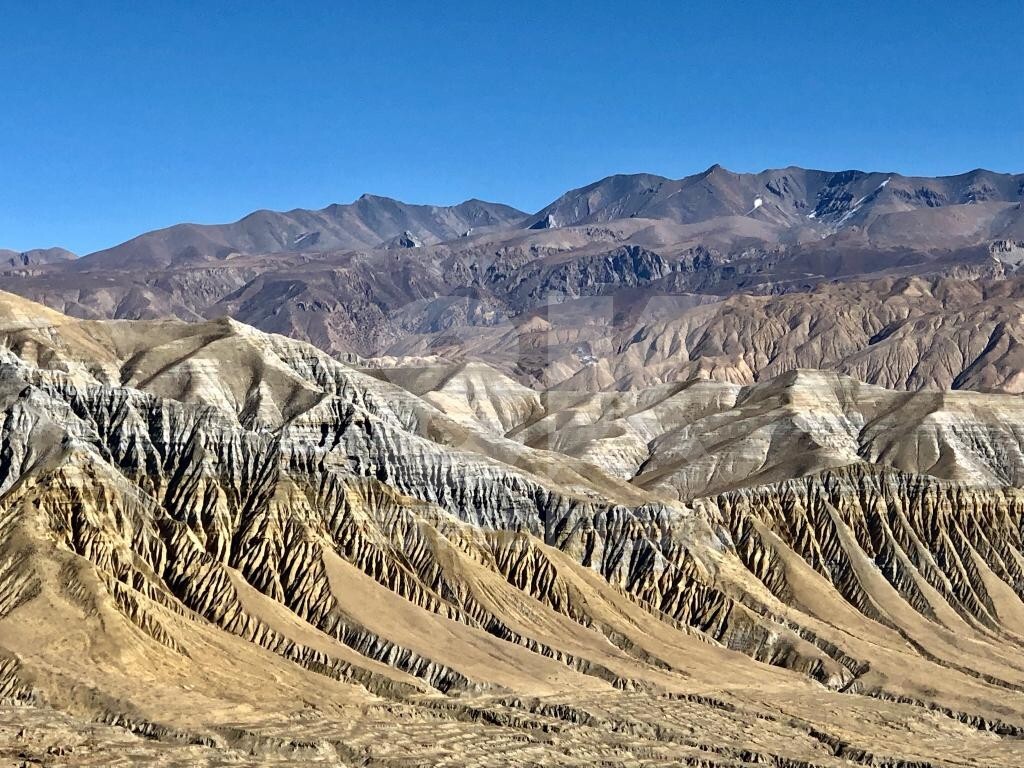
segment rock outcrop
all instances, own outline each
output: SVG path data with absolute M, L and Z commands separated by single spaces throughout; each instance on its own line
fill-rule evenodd
M 232 224 L 177 224 L 73 261 L 64 252 L 8 253 L 0 286 L 73 316 L 103 319 L 210 318 L 226 314 L 251 326 L 305 340 L 333 354 L 363 357 L 444 354 L 453 360 L 509 361 L 505 370 L 533 386 L 639 387 L 709 373 L 743 383 L 784 372 L 798 356 L 802 366 L 841 370 L 870 383 L 901 387 L 933 386 L 1014 391 L 1020 296 L 1024 177 L 977 170 L 949 178 L 912 178 L 890 173 L 783 168 L 755 174 L 733 173 L 717 165 L 678 181 L 647 174 L 613 176 L 565 194 L 532 216 L 503 205 L 470 200 L 451 207 L 412 205 L 372 195 L 318 210 L 257 211 Z M 548 366 L 523 353 L 523 333 L 538 320 L 551 323 Z M 972 291 L 1009 301 L 985 303 L 983 317 L 973 318 L 974 303 L 944 302 L 939 294 L 966 294 Z M 581 342 L 600 346 L 597 368 L 574 364 L 572 352 Z M 841 322 L 805 336 L 804 321 L 830 323 L 821 304 Z M 905 335 L 934 332 L 941 343 L 930 351 Z M 722 315 L 694 313 L 693 308 L 719 302 Z M 883 356 L 853 359 L 866 344 Z M 830 285 L 835 281 L 858 283 L 848 290 Z M 865 317 L 849 310 L 856 302 L 866 308 Z M 994 332 L 992 351 L 977 360 Z M 972 337 L 961 344 L 961 328 Z
M 575 409 L 482 368 L 358 371 L 305 344 L 227 321 L 81 322 L 5 294 L 0 304 L 0 731 L 28 757 L 49 754 L 102 764 L 120 755 L 190 766 L 253 754 L 266 764 L 678 764 L 698 766 L 1017 765 L 1024 725 L 1024 496 L 995 471 L 1016 443 L 985 420 L 991 413 L 1006 431 L 1017 413 L 1008 396 L 939 399 L 914 413 L 904 433 L 886 426 L 906 396 L 817 373 L 743 390 L 704 383 L 595 408 L 583 392 Z M 586 445 L 581 413 L 602 429 L 628 424 L 655 460 L 663 453 L 676 472 L 685 421 L 701 410 L 742 444 L 746 421 L 777 421 L 831 446 L 827 466 L 811 461 L 779 483 L 744 469 L 725 486 L 699 493 L 663 492 Z M 926 433 L 969 448 L 989 476 L 957 475 L 953 463 L 927 461 Z M 837 399 L 850 414 L 863 410 L 865 448 L 845 445 L 853 432 L 831 412 Z M 575 438 L 540 442 L 532 432 L 549 419 L 575 424 Z M 802 445 L 774 439 L 765 455 L 798 454 Z

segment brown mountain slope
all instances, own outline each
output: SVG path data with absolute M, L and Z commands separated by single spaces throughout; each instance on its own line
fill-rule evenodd
M 157 268 L 175 264 L 231 258 L 238 254 L 260 254 L 364 248 L 380 246 L 407 233 L 411 242 L 436 242 L 456 238 L 473 229 L 515 225 L 526 215 L 508 206 L 472 200 L 448 207 L 406 204 L 386 197 L 363 195 L 349 205 L 334 204 L 319 210 L 296 209 L 288 212 L 256 211 L 234 223 L 219 225 L 182 224 L 142 235 L 115 247 L 87 255 L 75 269 L 116 268 L 129 264 L 136 268 Z
M 78 258 L 75 254 L 63 248 L 55 247 L 56 248 L 32 249 L 25 251 L 15 251 L 7 249 L 0 249 L 0 263 L 5 267 L 27 267 L 63 261 L 72 261 Z
M 597 464 L 503 437 L 505 426 L 542 415 L 526 390 L 485 370 L 403 372 L 403 388 L 347 367 L 306 345 L 226 321 L 201 324 L 74 321 L 9 295 L 0 299 L 4 357 L 0 375 L 0 729 L 24 728 L 22 753 L 74 747 L 75 760 L 103 764 L 113 748 L 168 764 L 213 764 L 228 757 L 294 764 L 660 765 L 669 762 L 696 766 L 1017 765 L 1024 724 L 1023 500 L 1019 493 L 862 464 L 680 503 L 614 477 Z M 779 381 L 786 412 L 820 420 L 828 414 L 827 397 L 796 396 L 794 385 L 820 390 L 820 383 Z M 845 384 L 856 403 L 893 396 Z M 637 405 L 656 419 L 664 397 Z M 32 731 L 40 717 L 54 723 L 51 736 Z M 86 723 L 98 719 L 119 729 L 110 734 Z
M 890 233 L 883 217 L 928 209 L 996 205 L 1001 211 L 1024 199 L 1024 175 L 1001 174 L 978 169 L 960 175 L 934 178 L 906 177 L 896 173 L 812 170 L 795 167 L 768 170 L 758 173 L 733 173 L 716 164 L 703 172 L 677 180 L 645 174 L 611 176 L 579 189 L 569 191 L 526 222 L 527 227 L 544 221 L 559 226 L 600 223 L 626 218 L 663 219 L 685 224 L 726 216 L 751 216 L 790 228 L 874 228 L 878 238 Z M 976 207 L 952 213 L 983 221 L 989 215 Z
M 716 166 L 703 173 L 674 181 L 647 174 L 611 177 L 566 194 L 533 217 L 501 205 L 472 200 L 452 207 L 414 206 L 374 196 L 320 210 L 258 211 L 230 225 L 176 225 L 72 262 L 20 264 L 18 258 L 0 274 L 0 286 L 72 315 L 91 318 L 148 319 L 173 316 L 191 320 L 226 315 L 262 329 L 305 339 L 334 354 L 389 355 L 412 334 L 444 339 L 454 333 L 471 337 L 507 322 L 521 326 L 532 314 L 581 299 L 608 298 L 616 312 L 667 298 L 701 303 L 740 293 L 767 295 L 808 291 L 828 281 L 869 281 L 909 277 L 999 280 L 1015 276 L 1024 260 L 1024 177 L 981 171 L 934 179 L 855 171 L 831 172 L 789 168 L 739 175 Z
M 644 292 L 569 301 L 487 328 L 453 326 L 443 333 L 405 337 L 386 349 L 393 357 L 434 355 L 456 361 L 480 359 L 526 381 L 572 390 L 639 389 L 662 383 L 704 378 L 746 384 L 800 368 L 834 370 L 867 382 L 897 389 L 957 389 L 1017 393 L 1024 389 L 1019 339 L 1024 338 L 1022 285 L 1020 278 L 1000 280 L 889 278 L 877 281 L 823 284 L 808 292 L 771 296 L 734 295 L 717 302 L 689 296 L 689 306 L 678 297 L 650 296 Z

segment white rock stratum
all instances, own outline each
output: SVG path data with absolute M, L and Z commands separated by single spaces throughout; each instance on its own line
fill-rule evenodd
M 55 763 L 217 765 L 224 763 L 398 765 L 1018 766 L 1024 734 L 1024 496 L 1020 490 L 1020 405 L 1011 395 L 892 392 L 831 373 L 794 371 L 752 386 L 687 381 L 629 393 L 534 392 L 482 365 L 355 370 L 313 347 L 229 321 L 79 321 L 5 294 L 0 307 L 0 756 Z

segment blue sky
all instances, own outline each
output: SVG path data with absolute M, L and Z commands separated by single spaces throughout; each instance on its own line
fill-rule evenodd
M 1024 172 L 1024 80 L 1020 58 L 1024 0 L 962 4 L 914 2 L 561 2 L 557 3 L 415 2 L 20 2 L 0 1 L 0 247 L 23 249 L 61 244 L 82 254 L 179 221 L 226 222 L 257 208 L 319 207 L 370 192 L 414 202 L 453 203 L 474 196 L 535 210 L 565 190 L 615 172 L 647 171 L 677 177 L 720 163 L 733 170 L 752 171 L 784 165 L 889 170 L 925 175 L 954 173 L 978 167 Z

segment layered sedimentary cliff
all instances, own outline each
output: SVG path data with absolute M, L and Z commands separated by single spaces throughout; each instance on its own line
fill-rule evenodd
M 1017 401 L 1006 395 L 947 396 L 907 405 L 907 396 L 823 374 L 798 374 L 749 389 L 706 382 L 623 396 L 534 392 L 481 366 L 360 371 L 304 344 L 225 320 L 204 323 L 76 321 L 11 296 L 0 300 L 0 728 L 7 756 L 102 765 L 122 759 L 188 765 L 259 759 L 260 763 L 333 764 L 814 766 L 869 765 L 1018 765 L 1024 727 L 1024 496 L 1017 489 Z M 697 457 L 683 455 L 696 426 L 718 438 Z

